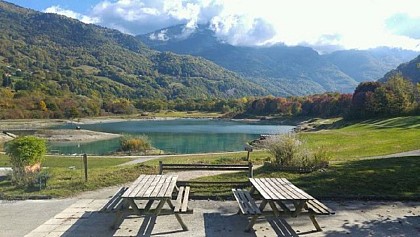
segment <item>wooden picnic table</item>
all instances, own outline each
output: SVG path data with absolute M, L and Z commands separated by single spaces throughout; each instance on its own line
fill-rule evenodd
M 251 185 L 253 185 L 249 193 L 253 194 L 256 190 L 260 193 L 263 199 L 258 209 L 262 212 L 268 203 L 274 215 L 277 217 L 282 213 L 290 214 L 291 217 L 296 217 L 304 210 L 306 202 L 314 199 L 313 197 L 291 183 L 291 182 L 284 178 L 250 178 Z M 248 231 L 251 230 L 256 221 L 259 216 L 255 215 L 251 219 L 251 220 L 246 230 Z M 276 204 L 281 207 L 281 211 L 277 208 Z M 294 209 L 290 208 L 290 204 L 294 205 Z
M 171 203 L 172 194 L 176 186 L 177 176 L 171 175 L 140 175 L 128 188 L 120 197 L 124 200 L 122 201 L 128 205 L 123 205 L 123 210 L 120 214 L 116 219 L 115 223 L 121 221 L 124 212 L 129 211 L 130 206 L 135 214 L 141 215 L 150 213 L 157 216 L 161 213 L 163 206 L 167 203 L 171 209 L 171 213 L 173 213 L 180 224 L 183 230 L 188 230 L 188 227 L 187 227 L 178 213 L 174 212 L 175 206 Z M 140 209 L 136 203 L 136 200 L 148 200 L 148 201 L 144 208 Z M 152 205 L 155 201 L 159 201 L 157 207 L 152 211 L 151 209 Z

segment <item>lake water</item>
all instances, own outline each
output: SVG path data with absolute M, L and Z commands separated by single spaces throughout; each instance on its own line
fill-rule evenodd
M 121 134 L 146 135 L 150 140 L 153 146 L 168 153 L 197 153 L 227 151 L 238 151 L 243 150 L 245 143 L 253 140 L 259 138 L 260 134 L 276 134 L 290 132 L 295 126 L 275 125 L 252 122 L 206 119 L 176 119 L 174 120 L 144 120 L 78 125 L 83 129 Z M 50 151 L 66 154 L 106 154 L 116 151 L 119 147 L 119 139 L 111 139 L 113 140 L 100 141 L 88 143 L 54 143 L 50 144 Z M 74 129 L 75 124 L 67 124 L 58 128 Z

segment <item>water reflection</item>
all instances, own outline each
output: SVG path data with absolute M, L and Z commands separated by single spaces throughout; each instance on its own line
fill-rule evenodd
M 174 120 L 156 120 L 132 121 L 79 125 L 83 129 L 122 134 L 143 134 L 149 137 L 154 147 L 170 153 L 196 153 L 207 152 L 230 151 L 237 151 L 242 150 L 245 143 L 258 138 L 260 134 L 272 134 L 289 132 L 294 127 L 291 126 L 263 124 L 234 121 L 202 119 L 178 119 Z M 49 149 L 64 154 L 106 154 L 117 150 L 119 146 L 119 139 L 112 139 L 112 140 L 92 142 L 90 143 L 52 143 Z M 58 128 L 74 129 L 74 124 L 68 124 Z

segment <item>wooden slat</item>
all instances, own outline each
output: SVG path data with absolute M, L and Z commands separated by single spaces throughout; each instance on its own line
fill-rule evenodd
M 266 200 L 309 200 L 314 199 L 313 197 L 291 183 L 291 182 L 284 178 L 257 178 L 253 179 L 249 179 L 254 186 Z
M 121 187 L 123 188 L 120 188 L 104 206 L 100 211 L 111 211 L 119 207 L 122 202 L 122 197 L 121 199 L 122 194 L 128 189 L 125 187 Z
M 263 197 L 266 201 L 267 200 L 277 199 L 275 195 L 269 192 L 270 191 L 266 189 L 266 186 L 262 179 L 255 179 L 251 178 L 250 180 L 253 185 Z
M 177 198 L 175 202 L 175 210 L 173 211 L 178 212 L 179 212 L 181 208 L 183 197 L 185 187 L 183 186 L 182 185 L 179 189 L 179 192 Z
M 293 199 L 294 197 L 289 191 L 287 188 L 280 184 L 276 182 L 276 179 L 265 179 L 268 184 L 275 190 L 276 190 L 276 194 L 277 196 L 276 200 L 286 200 Z
M 239 207 L 242 213 L 252 215 L 261 214 L 261 212 L 253 199 L 247 190 L 236 189 L 232 189 L 233 194 L 239 205 Z
M 144 198 L 146 193 L 150 188 L 154 188 L 153 183 L 154 185 L 157 181 L 156 182 L 157 175 L 149 175 L 149 179 L 145 180 L 144 185 L 141 186 L 141 187 L 136 194 L 132 195 L 133 197 Z
M 319 201 L 315 199 L 313 200 L 311 200 L 307 201 L 308 210 L 309 209 L 310 209 L 315 212 L 315 213 L 320 215 L 321 214 L 327 215 L 331 214 L 335 214 L 335 212 L 329 208 Z
M 135 188 L 137 187 L 138 183 L 140 183 L 145 176 L 146 175 L 140 175 L 129 187 L 124 194 L 123 197 L 129 197 Z
M 290 187 L 292 188 L 301 195 L 302 195 L 302 200 L 305 199 L 314 199 L 314 198 L 303 190 L 297 187 L 292 183 L 286 179 L 284 178 L 280 179 L 285 182 L 286 181 L 288 182 Z
M 161 189 L 163 189 L 165 185 L 164 186 L 165 181 L 165 177 L 161 176 L 159 176 L 158 178 L 157 176 L 155 183 L 155 187 L 153 188 L 149 188 L 145 195 L 143 196 L 148 197 L 154 197 L 158 196 L 159 193 Z M 151 190 L 153 191 L 150 191 Z
M 251 196 L 249 192 L 245 190 L 244 192 L 243 192 L 248 201 L 248 203 L 250 207 L 253 211 L 254 214 L 261 214 L 261 212 L 259 208 L 256 204 L 254 200 Z
M 279 193 L 274 191 L 276 190 L 273 190 L 272 185 L 270 183 L 270 179 L 269 179 L 263 178 L 265 179 L 261 179 L 261 182 L 265 185 L 263 186 L 266 192 L 270 194 L 272 200 L 284 199 L 288 197 L 284 195 L 286 194 L 284 193 Z
M 233 194 L 239 205 L 239 207 L 242 213 L 244 214 L 248 214 L 248 211 L 245 205 L 242 204 L 242 201 L 240 196 L 239 195 L 238 190 L 232 189 Z
M 242 205 L 245 212 L 245 214 L 254 214 L 253 211 L 252 207 L 250 205 L 248 200 L 244 194 L 244 192 L 245 191 L 237 189 L 239 190 L 236 191 L 237 193 L 241 204 L 239 205 Z
M 181 212 L 187 212 L 188 206 L 188 201 L 190 188 L 191 187 L 187 186 L 184 191 L 183 199 L 181 208 Z
M 164 184 L 161 188 L 156 196 L 157 197 L 161 198 L 164 197 L 171 197 L 174 187 L 175 186 L 171 187 L 173 176 L 164 176 L 162 177 L 164 180 Z M 167 195 L 168 188 L 169 189 L 171 190 L 169 195 Z
M 129 188 L 123 195 L 124 198 L 146 199 L 151 198 L 170 198 L 172 194 L 174 188 L 176 184 L 177 176 L 165 175 L 141 175 Z
M 299 200 L 306 199 L 303 195 L 294 188 L 288 180 L 284 179 L 272 179 L 273 185 L 276 185 L 282 187 L 282 188 L 287 195 L 287 199 L 292 200 Z
M 203 168 L 210 167 L 215 167 L 224 168 L 222 167 L 229 168 L 231 167 L 236 168 L 244 168 L 248 169 L 249 168 L 248 164 L 244 165 L 240 164 L 231 164 L 227 165 L 219 164 L 163 164 L 161 165 L 165 168 L 171 168 L 169 169 L 180 167 L 178 168 L 191 167 Z
M 175 187 L 176 186 L 177 176 L 171 176 L 170 182 L 169 182 L 165 192 L 164 197 L 170 197 L 168 198 L 172 197 L 172 194 Z
M 127 195 L 122 196 L 125 197 L 136 197 L 138 193 L 146 184 L 148 180 L 152 179 L 152 176 L 148 175 L 142 175 L 129 187 Z

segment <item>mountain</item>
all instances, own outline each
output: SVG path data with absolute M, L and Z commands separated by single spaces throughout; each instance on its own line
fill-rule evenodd
M 405 78 L 415 83 L 420 83 L 420 55 L 414 59 L 406 63 L 404 63 L 400 65 L 395 69 L 391 70 L 390 72 L 386 73 L 384 77 L 379 80 L 381 81 L 386 81 L 392 77 L 396 75 L 401 75 Z
M 321 55 L 311 48 L 299 46 L 291 47 L 283 45 L 275 45 L 268 47 L 243 47 L 230 45 L 219 40 L 208 26 L 201 25 L 193 32 L 185 31 L 184 25 L 178 25 L 147 34 L 136 36 L 143 42 L 152 48 L 162 51 L 169 51 L 181 54 L 188 54 L 203 57 L 212 61 L 245 77 L 250 81 L 255 82 L 263 86 L 274 95 L 286 96 L 318 93 L 328 91 L 351 92 L 362 81 L 379 79 L 385 73 L 403 62 L 415 57 L 415 52 L 402 50 L 383 48 L 368 50 L 353 50 L 339 51 L 329 54 Z
M 264 95 L 268 92 L 254 83 L 250 82 L 212 62 L 202 58 L 152 50 L 135 37 L 123 34 L 118 31 L 80 22 L 60 15 L 43 13 L 23 8 L 0 0 L 0 76 L 10 78 L 11 82 L 2 86 L 11 86 L 17 91 L 38 91 L 45 95 L 60 96 L 67 92 L 73 95 L 84 96 L 91 98 L 126 98 L 130 99 L 147 98 L 173 99 L 178 98 L 217 98 L 240 97 L 250 95 Z
M 336 51 L 330 54 L 322 55 L 328 60 L 338 67 L 342 71 L 359 82 L 377 80 L 382 77 L 387 72 L 403 62 L 410 60 L 418 55 L 418 52 L 384 47 L 373 48 L 375 49 L 363 50 L 348 50 Z

